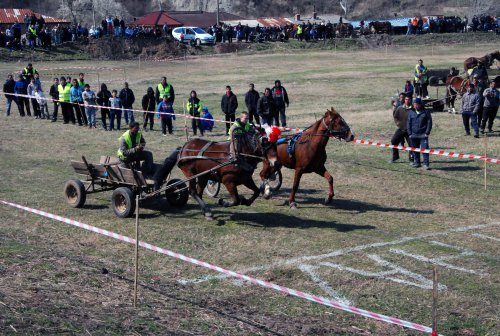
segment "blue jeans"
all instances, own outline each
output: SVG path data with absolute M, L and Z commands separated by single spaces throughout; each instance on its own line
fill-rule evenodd
M 424 138 L 416 138 L 412 137 L 411 140 L 412 146 L 416 148 L 427 149 L 429 149 L 429 142 L 428 137 Z M 414 163 L 418 165 L 420 165 L 420 152 L 414 152 Z M 428 152 L 423 154 L 424 165 L 429 166 L 429 156 Z
M 85 114 L 86 112 L 89 127 L 96 126 L 96 108 L 94 107 L 85 107 Z
M 10 115 L 11 107 L 13 99 L 14 98 L 8 97 L 6 99 L 6 116 L 9 116 Z
M 127 125 L 131 122 L 133 122 L 135 121 L 133 111 L 131 109 L 123 108 L 122 110 L 125 120 L 125 121 Z
M 109 112 L 110 118 L 109 127 L 110 125 L 109 129 L 112 130 L 114 129 L 114 125 L 115 117 L 116 115 L 117 123 L 117 130 L 120 130 L 121 118 L 122 111 L 115 109 L 110 109 Z
M 468 112 L 462 112 L 463 125 L 467 134 L 470 134 L 470 129 L 469 120 L 476 135 L 479 134 L 478 120 L 478 116 L 476 113 Z

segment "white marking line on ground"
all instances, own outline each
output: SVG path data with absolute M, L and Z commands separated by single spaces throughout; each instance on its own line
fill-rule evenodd
M 450 229 L 448 230 L 438 232 L 426 233 L 420 235 L 405 237 L 391 241 L 360 245 L 358 246 L 340 249 L 325 254 L 313 256 L 303 256 L 287 260 L 279 261 L 265 265 L 245 268 L 237 272 L 241 273 L 246 273 L 271 269 L 291 265 L 303 264 L 308 261 L 320 260 L 323 259 L 350 254 L 369 249 L 395 245 L 426 238 L 445 236 L 454 233 L 468 232 L 468 231 L 488 228 L 500 225 L 500 221 L 495 223 L 476 225 Z M 200 283 L 212 280 L 213 279 L 224 279 L 228 277 L 227 275 L 208 275 L 208 276 L 192 279 L 182 279 L 178 280 L 181 284 L 196 283 Z
M 488 258 L 496 260 L 500 260 L 500 257 L 487 254 L 474 251 L 471 250 L 463 247 L 449 244 L 440 242 L 438 241 L 430 241 L 427 243 L 434 245 L 457 250 L 462 252 L 461 255 L 466 256 L 479 256 Z M 445 260 L 441 256 L 440 260 Z
M 313 282 L 314 282 L 325 292 L 332 298 L 338 301 L 348 305 L 353 305 L 350 301 L 338 292 L 333 289 L 328 283 L 320 278 L 320 276 L 315 271 L 320 267 L 311 265 L 299 265 L 298 268 L 305 273 L 309 274 Z
M 475 234 L 471 234 L 474 236 L 482 239 L 491 240 L 495 241 L 500 242 L 500 239 L 498 238 L 485 235 L 476 233 Z
M 488 275 L 481 271 L 477 271 L 470 269 L 468 269 L 443 262 L 441 258 L 428 258 L 424 256 L 410 253 L 406 251 L 399 249 L 392 248 L 388 250 L 391 251 L 390 252 L 405 256 L 416 260 L 433 264 L 446 268 L 472 274 L 484 275 Z M 453 256 L 448 256 L 447 259 L 453 259 L 460 258 L 460 255 Z
M 433 284 L 432 280 L 427 279 L 422 275 L 412 272 L 405 268 L 385 260 L 376 254 L 370 254 L 366 256 L 381 266 L 389 268 L 389 271 L 381 271 L 379 272 L 367 271 L 329 262 L 323 262 L 319 265 L 336 268 L 340 270 L 349 272 L 367 277 L 384 279 L 406 285 L 415 286 L 424 289 L 433 289 Z M 417 282 L 410 281 L 396 277 L 396 275 L 400 275 L 414 279 Z M 442 284 L 438 284 L 438 288 L 441 290 L 447 290 L 446 286 Z

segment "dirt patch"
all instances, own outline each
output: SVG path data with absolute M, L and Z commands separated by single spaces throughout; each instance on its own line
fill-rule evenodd
M 393 41 L 391 36 L 387 34 L 382 34 L 378 35 L 374 35 L 360 36 L 357 40 L 357 45 L 362 48 L 365 49 L 372 49 L 384 47 L 387 45 L 392 45 Z

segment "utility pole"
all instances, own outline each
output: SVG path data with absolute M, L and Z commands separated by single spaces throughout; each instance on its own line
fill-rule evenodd
M 217 2 L 217 13 L 216 17 L 217 23 L 216 23 L 218 27 L 220 21 L 219 20 L 219 1 L 221 0 L 216 0 Z
M 92 0 L 92 12 L 93 18 L 94 30 L 97 26 L 96 25 L 95 10 L 94 5 L 94 0 Z

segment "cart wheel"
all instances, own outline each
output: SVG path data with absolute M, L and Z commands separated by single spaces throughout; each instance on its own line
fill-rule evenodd
M 167 189 L 165 195 L 168 202 L 171 206 L 179 208 L 183 207 L 187 203 L 189 196 L 189 192 L 187 189 L 187 185 L 182 180 L 178 179 L 171 179 L 166 183 Z M 173 187 L 169 188 L 167 187 L 175 183 L 178 183 Z
M 204 190 L 207 195 L 212 197 L 215 198 L 217 197 L 220 191 L 220 182 L 219 182 L 212 180 L 208 180 L 207 184 Z
M 86 200 L 86 192 L 84 184 L 80 180 L 72 179 L 67 181 L 64 187 L 64 197 L 67 203 L 72 207 L 77 208 L 82 208 Z
M 112 207 L 114 212 L 117 217 L 121 218 L 125 218 L 129 216 L 134 213 L 135 207 L 135 203 L 134 194 L 131 189 L 124 187 L 120 187 L 113 191 L 111 200 L 112 202 Z
M 282 184 L 282 175 L 281 170 L 276 170 L 268 179 L 268 183 L 271 188 L 271 191 L 275 192 L 279 190 Z

